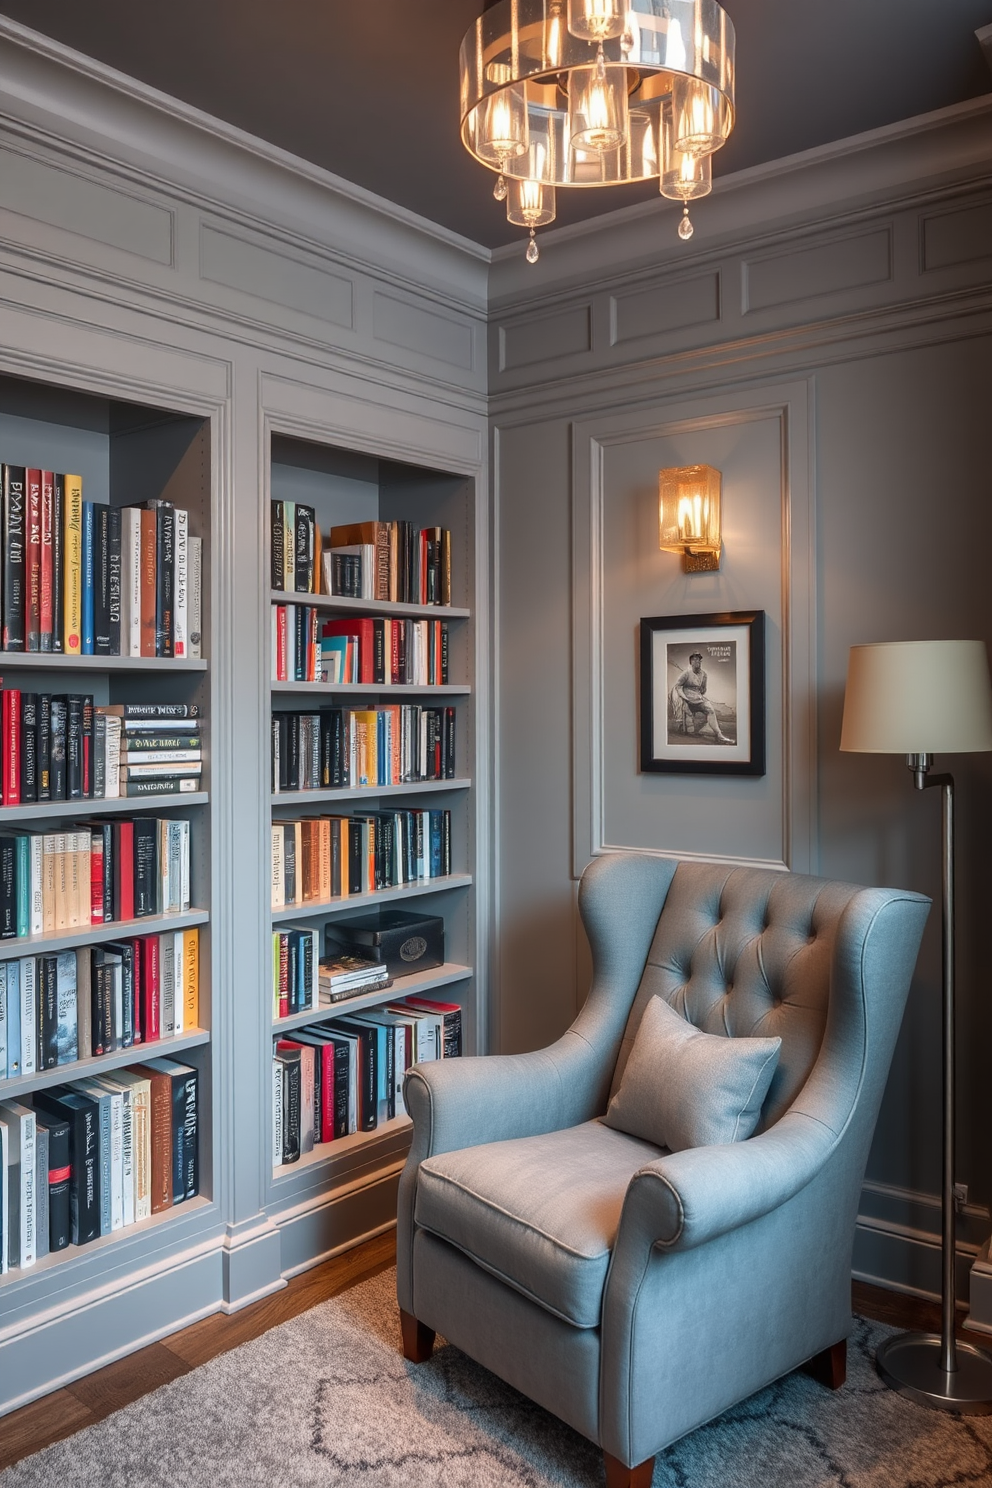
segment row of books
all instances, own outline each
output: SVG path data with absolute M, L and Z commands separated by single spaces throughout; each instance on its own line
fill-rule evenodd
M 448 683 L 448 621 L 362 617 L 325 621 L 314 606 L 272 604 L 272 680 L 321 682 L 332 685 L 359 683 L 374 685 L 435 685 Z
M 411 883 L 443 878 L 452 872 L 451 814 L 448 808 L 423 810 L 386 810 L 354 815 L 326 815 L 273 822 L 271 830 L 271 908 L 326 902 L 356 894 L 366 894 Z
M 456 715 L 454 706 L 426 706 L 418 704 L 390 704 L 368 709 L 327 707 L 316 712 L 274 712 L 271 721 L 272 793 L 312 789 L 374 787 L 455 778 Z
M 37 802 L 127 798 L 188 792 L 197 789 L 202 766 L 202 736 L 197 704 L 117 704 L 95 707 L 93 695 L 35 693 L 5 686 L 0 677 L 0 760 L 0 794 L 4 806 L 30 805 Z
M 0 1101 L 0 1270 L 31 1267 L 44 1256 L 70 1246 L 87 1244 L 195 1197 L 199 1191 L 199 1140 L 198 1073 L 194 1067 L 164 1058 L 152 1058 L 142 1064 L 35 1092 L 28 1102 Z
M 0 962 L 0 1079 L 24 1076 L 192 1031 L 199 1027 L 199 930 L 195 927 Z
M 2 639 L 4 651 L 87 655 L 191 658 L 200 656 L 202 542 L 190 532 L 188 512 L 160 499 L 123 507 L 84 500 L 82 477 L 5 464 L 0 469 L 2 477 L 2 523 L 0 527 Z
M 462 1054 L 461 1007 L 413 997 L 312 1025 L 275 1042 L 272 1087 L 273 1148 L 276 1166 L 293 1163 L 313 1148 L 357 1132 L 369 1132 L 404 1112 L 403 1075 L 413 1064 Z
M 0 833 L 0 940 L 37 936 L 117 921 L 129 921 L 153 915 L 188 912 L 190 905 L 190 822 L 186 819 L 143 817 L 114 817 L 48 832 L 13 830 Z
M 442 527 L 419 527 L 408 521 L 368 521 L 331 527 L 325 544 L 312 506 L 285 501 L 271 502 L 271 588 L 282 592 L 315 593 L 402 603 L 451 605 L 451 533 Z
M 315 1010 L 321 1005 L 332 1005 L 367 992 L 388 989 L 392 984 L 392 978 L 385 964 L 359 955 L 343 954 L 328 956 L 319 961 L 319 931 L 302 927 L 287 927 L 272 933 L 273 1018 L 280 1019 Z

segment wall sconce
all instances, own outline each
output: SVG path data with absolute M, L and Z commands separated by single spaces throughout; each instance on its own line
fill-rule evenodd
M 682 553 L 684 572 L 716 571 L 720 568 L 721 548 L 721 472 L 707 465 L 665 468 L 659 471 L 659 546 L 661 550 Z

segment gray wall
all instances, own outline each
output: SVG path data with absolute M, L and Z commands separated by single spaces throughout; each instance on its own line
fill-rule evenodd
M 777 173 L 747 175 L 694 210 L 698 230 L 688 250 L 676 243 L 673 216 L 638 208 L 587 230 L 547 234 L 536 274 L 500 249 L 491 275 L 498 677 L 499 982 L 502 1048 L 531 1049 L 561 1032 L 584 997 L 589 965 L 575 906 L 576 879 L 593 854 L 619 847 L 744 860 L 939 893 L 940 841 L 937 795 L 916 796 L 901 759 L 839 754 L 840 717 L 849 645 L 886 639 L 991 635 L 986 569 L 991 524 L 988 392 L 992 367 L 992 208 L 985 175 L 992 118 L 987 106 L 949 111 L 925 142 L 916 126 L 886 132 L 853 150 L 842 171 L 820 151 L 781 164 Z M 636 631 L 639 617 L 754 607 L 768 615 L 768 772 L 762 780 L 638 774 Z M 939 912 L 932 914 L 865 1183 L 856 1257 L 860 1274 L 932 1293 L 937 1290 L 940 1167 Z M 960 1254 L 961 1285 L 988 1230 L 992 1175 L 986 1098 L 990 1020 L 984 949 L 988 910 L 987 850 L 992 760 L 979 756 L 953 760 L 959 784 L 960 1179 L 970 1186 Z M 725 553 L 719 574 L 688 575 L 657 544 L 657 469 L 702 460 L 723 470 Z M 934 707 L 953 706 L 934 678 Z

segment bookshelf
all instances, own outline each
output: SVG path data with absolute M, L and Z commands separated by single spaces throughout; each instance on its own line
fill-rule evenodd
M 94 706 L 161 703 L 195 705 L 205 734 L 202 776 L 195 791 L 119 797 L 32 801 L 0 806 L 0 835 L 14 829 L 49 834 L 100 818 L 168 819 L 189 821 L 190 909 L 82 924 L 0 940 L 0 969 L 23 960 L 193 929 L 197 930 L 199 1011 L 195 1027 L 96 1055 L 87 1053 L 56 1066 L 16 1074 L 0 1071 L 0 1099 L 30 1104 L 34 1096 L 57 1085 L 114 1073 L 153 1057 L 175 1057 L 197 1069 L 199 1195 L 84 1244 L 70 1244 L 25 1267 L 14 1265 L 0 1277 L 0 1309 L 12 1317 L 45 1308 L 54 1292 L 85 1291 L 121 1265 L 118 1254 L 137 1267 L 152 1265 L 172 1230 L 179 1236 L 211 1209 L 214 1186 L 212 1139 L 212 810 L 209 739 L 212 708 L 210 569 L 210 533 L 213 503 L 210 420 L 174 408 L 97 395 L 63 386 L 13 376 L 0 378 L 0 459 L 7 464 L 80 474 L 83 500 L 129 508 L 157 498 L 188 512 L 190 532 L 202 540 L 201 656 L 194 659 L 127 655 L 68 655 L 55 652 L 0 650 L 1 685 L 26 693 L 91 695 Z
M 271 791 L 270 804 L 273 824 L 322 813 L 349 815 L 368 811 L 443 808 L 451 813 L 451 871 L 443 876 L 272 909 L 272 930 L 298 924 L 321 930 L 321 950 L 325 928 L 336 921 L 384 907 L 443 916 L 445 927 L 445 963 L 395 980 L 388 989 L 365 992 L 317 1010 L 271 1019 L 272 1038 L 417 994 L 459 1004 L 462 1010 L 463 1052 L 472 1054 L 479 1046 L 476 992 L 475 822 L 478 803 L 473 763 L 476 741 L 474 568 L 475 564 L 475 482 L 465 476 L 277 433 L 272 435 L 269 495 L 273 502 L 293 502 L 313 508 L 326 545 L 330 528 L 363 522 L 408 522 L 418 527 L 442 527 L 451 532 L 451 603 L 440 605 L 270 589 L 269 605 L 305 604 L 319 611 L 319 620 L 358 618 L 447 622 L 448 680 L 434 684 L 270 681 L 271 713 L 327 708 L 373 708 L 394 702 L 452 706 L 455 711 L 455 777 L 412 780 L 394 784 Z M 410 1122 L 403 1116 L 317 1146 L 294 1163 L 272 1165 L 271 1207 L 277 1214 L 320 1190 L 322 1197 L 358 1183 L 372 1188 L 397 1170 L 409 1141 Z

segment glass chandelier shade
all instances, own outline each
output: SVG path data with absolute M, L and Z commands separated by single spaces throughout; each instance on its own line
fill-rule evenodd
M 692 78 L 678 77 L 673 80 L 672 105 L 674 120 L 674 145 L 679 151 L 699 155 L 710 154 L 724 144 L 732 126 L 732 117 L 719 90 Z
M 478 134 L 476 154 L 489 165 L 504 169 L 506 162 L 526 152 L 529 143 L 528 128 L 528 114 L 524 92 L 519 88 L 511 85 L 487 97 L 480 106 L 477 121 Z
M 530 229 L 549 225 L 554 219 L 556 214 L 555 188 L 533 180 L 514 180 L 508 182 L 507 209 L 507 220 L 513 224 Z
M 597 44 L 621 35 L 624 29 L 627 6 L 624 0 L 568 0 L 567 13 L 568 31 L 575 37 L 590 43 Z
M 662 166 L 659 177 L 659 187 L 661 194 L 667 198 L 687 202 L 707 195 L 712 190 L 712 156 L 708 154 L 695 154 L 679 148 L 675 136 L 675 122 L 673 108 L 665 106 L 662 117 Z
M 615 67 L 575 69 L 569 76 L 567 130 L 571 149 L 583 151 L 589 150 L 602 153 L 618 150 L 626 141 L 628 128 L 627 69 Z

